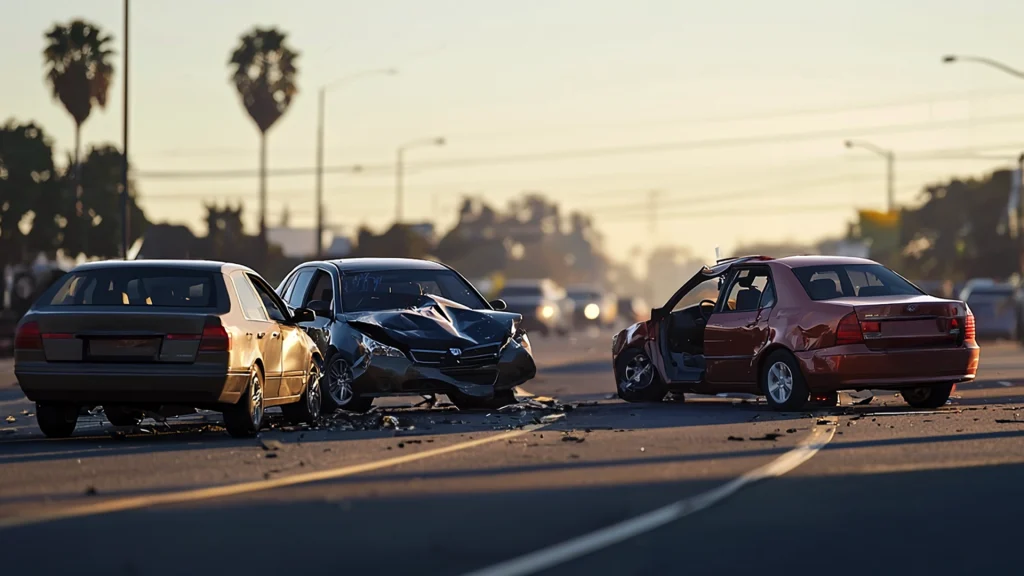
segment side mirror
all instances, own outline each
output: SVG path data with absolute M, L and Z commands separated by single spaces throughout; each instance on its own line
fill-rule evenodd
M 505 301 L 501 299 L 496 299 L 492 301 L 491 300 L 490 304 L 493 309 L 497 311 L 503 311 L 507 309 L 507 305 Z
M 331 316 L 331 302 L 320 300 L 315 300 L 308 303 L 307 308 L 317 316 L 327 318 Z
M 315 320 L 315 314 L 312 310 L 305 308 L 299 308 L 294 311 L 292 320 L 296 323 L 302 323 L 311 322 Z

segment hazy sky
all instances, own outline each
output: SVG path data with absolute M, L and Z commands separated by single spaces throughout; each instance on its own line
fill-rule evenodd
M 944 176 L 978 174 L 1006 164 L 1024 145 L 1024 81 L 975 64 L 941 65 L 943 53 L 980 54 L 1024 68 L 1024 3 L 1019 0 L 724 0 L 715 2 L 680 0 L 380 0 L 357 2 L 346 0 L 131 0 L 131 160 L 139 175 L 141 201 L 151 219 L 200 225 L 202 199 L 245 199 L 254 230 L 257 216 L 255 179 L 168 179 L 166 173 L 210 169 L 256 170 L 258 159 L 257 132 L 228 80 L 227 58 L 240 35 L 255 25 L 281 27 L 301 54 L 298 99 L 270 133 L 270 169 L 312 167 L 315 159 L 316 90 L 320 85 L 362 70 L 397 65 L 399 76 L 363 79 L 328 93 L 326 163 L 330 166 L 364 165 L 364 174 L 328 174 L 325 185 L 329 224 L 387 226 L 394 215 L 392 164 L 398 144 L 427 137 L 446 136 L 447 147 L 409 151 L 406 214 L 451 222 L 460 194 L 475 194 L 499 204 L 525 190 L 544 191 L 570 208 L 592 212 L 614 257 L 627 258 L 634 247 L 649 248 L 648 190 L 659 190 L 662 214 L 655 232 L 660 243 L 686 245 L 709 259 L 716 244 L 727 250 L 743 241 L 806 240 L 841 232 L 856 208 L 884 207 L 884 162 L 867 152 L 844 150 L 844 137 L 861 137 L 897 151 L 897 200 L 911 203 L 924 183 Z M 73 144 L 73 122 L 43 84 L 43 32 L 55 22 L 83 16 L 113 33 L 122 51 L 122 2 L 115 0 L 0 0 L 0 79 L 0 117 L 42 123 L 63 156 Z M 269 183 L 271 225 L 288 205 L 294 226 L 313 224 L 313 176 L 272 177 Z M 119 59 L 108 110 L 94 112 L 83 128 L 83 143 L 120 142 L 122 65 Z M 934 152 L 967 149 L 993 157 L 983 160 L 923 158 Z M 430 166 L 424 163 L 475 158 L 489 161 Z M 527 162 L 509 157 L 539 155 Z

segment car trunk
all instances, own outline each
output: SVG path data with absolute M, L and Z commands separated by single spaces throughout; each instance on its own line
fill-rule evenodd
M 42 343 L 42 350 L 47 362 L 134 363 L 193 363 L 203 343 L 204 329 L 208 324 L 219 324 L 219 318 L 202 313 L 164 312 L 143 311 L 127 313 L 120 311 L 114 313 L 96 310 L 41 314 L 36 317 Z
M 866 347 L 873 350 L 950 347 L 963 344 L 966 313 L 966 306 L 960 302 L 920 296 L 892 296 L 887 297 L 852 298 L 834 300 L 830 302 L 852 306 L 860 323 Z

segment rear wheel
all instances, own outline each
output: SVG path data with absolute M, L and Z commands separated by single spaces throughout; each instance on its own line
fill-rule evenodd
M 515 404 L 516 400 L 512 389 L 507 390 L 496 391 L 493 397 L 488 399 L 478 398 L 456 393 L 452 393 L 448 395 L 453 404 L 461 410 L 474 410 L 497 409 L 510 404 Z
M 66 438 L 71 436 L 75 429 L 79 414 L 79 407 L 71 404 L 47 404 L 36 403 L 36 420 L 41 431 L 49 438 Z
M 798 411 L 807 404 L 809 397 L 809 392 L 800 369 L 795 359 L 789 352 L 780 350 L 771 354 L 767 359 L 762 370 L 761 381 L 761 388 L 766 397 L 767 402 L 773 409 L 781 411 Z
M 332 413 L 339 409 L 351 412 L 364 413 L 370 410 L 374 401 L 372 397 L 359 396 L 353 391 L 354 376 L 349 362 L 339 354 L 335 354 L 328 364 L 324 374 L 325 384 L 322 397 L 323 412 Z
M 618 359 L 616 369 L 617 391 L 619 397 L 628 402 L 661 402 L 667 394 L 667 388 L 657 373 L 646 352 L 634 347 L 623 352 Z
M 905 389 L 901 390 L 901 394 L 908 405 L 915 408 L 930 409 L 938 408 L 945 405 L 949 398 L 955 385 L 953 384 L 940 385 Z
M 240 399 L 236 404 L 229 407 L 223 412 L 226 429 L 231 436 L 241 438 L 253 437 L 258 433 L 263 423 L 265 406 L 264 401 L 263 375 L 258 367 L 253 367 L 249 383 Z
M 140 411 L 134 411 L 128 408 L 121 406 L 114 405 L 110 406 L 103 406 L 104 412 L 108 420 L 112 425 L 121 427 L 136 426 L 140 424 L 143 419 L 142 415 Z
M 306 387 L 299 401 L 295 403 L 282 406 L 282 411 L 286 419 L 293 424 L 302 423 L 315 424 L 320 417 L 322 400 L 321 379 L 320 369 L 315 362 L 310 365 Z

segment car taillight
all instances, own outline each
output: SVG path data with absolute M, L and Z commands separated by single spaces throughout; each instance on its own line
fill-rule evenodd
M 856 313 L 851 313 L 841 319 L 836 330 L 836 346 L 843 345 L 862 343 L 864 339 L 860 323 L 857 317 Z
M 976 329 L 975 318 L 973 314 L 969 314 L 965 319 L 964 328 L 964 340 L 970 342 L 975 341 L 976 337 Z
M 35 322 L 28 322 L 18 327 L 15 337 L 15 348 L 22 350 L 38 350 L 42 349 L 42 339 L 38 324 Z
M 222 352 L 230 350 L 230 335 L 223 326 L 207 326 L 203 328 L 199 349 L 201 351 L 207 351 Z

